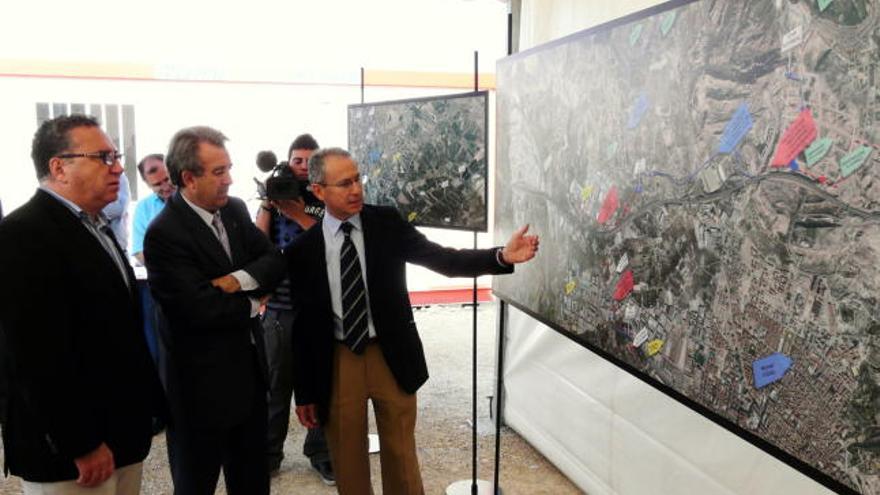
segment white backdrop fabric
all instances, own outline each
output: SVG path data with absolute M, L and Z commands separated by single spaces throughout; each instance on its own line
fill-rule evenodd
M 580 488 L 590 495 L 679 494 L 819 495 L 832 493 L 821 485 L 687 407 L 522 312 L 508 306 L 504 371 L 504 420 L 555 465 Z

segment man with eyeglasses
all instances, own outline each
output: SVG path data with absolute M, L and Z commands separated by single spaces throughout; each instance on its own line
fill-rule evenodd
M 148 228 L 143 246 L 150 288 L 166 319 L 160 333 L 167 353 L 163 366 L 171 417 L 167 430 L 170 467 L 176 495 L 213 494 L 222 468 L 228 495 L 269 495 L 269 477 L 265 464 L 266 440 L 266 385 L 263 371 L 265 358 L 258 311 L 284 275 L 284 258 L 253 223 L 243 201 L 229 196 L 232 163 L 225 146 L 226 136 L 215 129 L 200 126 L 179 130 L 172 138 L 165 159 L 172 181 L 179 188 Z
M 285 278 L 269 299 L 262 321 L 266 351 L 269 382 L 267 455 L 267 466 L 270 474 L 277 474 L 284 456 L 283 448 L 289 424 L 293 391 L 291 335 L 291 327 L 296 311 L 291 300 L 291 290 L 309 290 L 302 283 Z M 306 189 L 300 199 L 292 200 L 265 201 L 261 206 L 255 222 L 258 228 L 266 234 L 276 247 L 283 252 L 304 232 L 321 219 L 325 205 Z M 309 428 L 302 447 L 304 455 L 309 458 L 310 464 L 325 484 L 334 486 L 335 480 L 324 434 L 320 427 Z M 288 165 L 296 180 L 308 184 L 308 159 L 314 151 L 319 148 L 317 141 L 309 134 L 301 134 L 294 139 L 289 147 Z
M 3 330 L 5 372 L 9 379 L 9 395 L 4 417 L 3 439 L 6 467 L 21 478 L 24 494 L 105 494 L 134 495 L 140 492 L 142 464 L 150 449 L 152 418 L 163 410 L 163 394 L 141 330 L 141 315 L 134 275 L 100 210 L 117 198 L 122 170 L 120 155 L 94 118 L 74 114 L 49 120 L 40 125 L 33 140 L 32 156 L 40 186 L 30 201 L 0 221 L 0 326 Z
M 309 176 L 315 194 L 327 207 L 321 225 L 309 230 L 285 252 L 292 280 L 304 280 L 310 289 L 293 292 L 295 305 L 300 308 L 293 325 L 294 381 L 297 417 L 305 427 L 323 426 L 335 471 L 338 491 L 342 495 L 367 495 L 372 493 L 367 436 L 367 401 L 372 401 L 381 445 L 380 453 L 383 493 L 398 495 L 424 495 L 414 436 L 417 406 L 415 393 L 428 377 L 423 349 L 416 328 L 406 286 L 406 263 L 416 263 L 448 276 L 512 273 L 514 264 L 528 261 L 537 253 L 538 236 L 525 235 L 528 225 L 517 230 L 504 247 L 479 250 L 456 250 L 433 243 L 402 218 L 397 209 L 364 204 L 361 176 L 356 163 L 345 149 L 333 148 L 317 150 L 309 159 Z
M 177 189 L 171 182 L 164 160 L 164 154 L 149 154 L 141 160 L 137 166 L 141 179 L 152 189 L 152 194 L 140 200 L 136 206 L 133 221 L 132 250 L 133 255 L 140 263 L 144 265 L 143 252 L 143 244 L 144 236 L 149 225 L 156 216 L 161 212 L 167 201 Z

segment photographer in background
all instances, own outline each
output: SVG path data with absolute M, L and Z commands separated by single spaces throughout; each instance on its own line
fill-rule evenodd
M 269 382 L 267 466 L 270 474 L 278 471 L 283 457 L 283 446 L 288 430 L 293 386 L 292 371 L 291 326 L 297 310 L 291 305 L 291 290 L 309 290 L 309 288 L 298 287 L 286 278 L 270 297 L 262 322 L 268 369 Z M 262 203 L 255 223 L 282 252 L 302 233 L 320 220 L 324 211 L 323 203 L 314 196 L 308 188 L 308 161 L 311 155 L 320 146 L 310 134 L 304 134 L 297 137 L 290 145 L 287 165 L 274 177 L 295 179 L 298 190 L 297 199 L 272 199 L 274 187 L 267 182 L 268 198 Z M 303 453 L 326 485 L 334 485 L 335 479 L 323 431 L 319 427 L 309 429 L 303 447 Z

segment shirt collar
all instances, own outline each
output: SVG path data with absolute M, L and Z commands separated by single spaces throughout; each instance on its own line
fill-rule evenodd
M 40 185 L 39 189 L 45 192 L 60 202 L 70 210 L 77 218 L 86 219 L 95 225 L 99 228 L 109 223 L 105 215 L 101 212 L 93 219 L 91 216 L 75 203 L 44 185 Z
M 180 195 L 183 199 L 200 218 L 209 226 L 213 225 L 213 220 L 214 214 L 196 205 L 187 199 L 186 196 L 181 193 Z
M 323 227 L 326 234 L 333 236 L 340 232 L 342 223 L 347 222 L 351 224 L 356 230 L 362 230 L 361 219 L 359 213 L 343 221 L 337 218 L 330 213 L 329 210 L 326 210 L 323 218 Z

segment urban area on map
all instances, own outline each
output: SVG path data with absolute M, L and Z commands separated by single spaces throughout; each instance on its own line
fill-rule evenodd
M 702 0 L 628 23 L 589 32 L 500 61 L 497 74 L 498 138 L 495 239 L 505 240 L 516 227 L 528 222 L 542 238 L 540 257 L 518 270 L 518 278 L 495 278 L 495 292 L 588 346 L 599 349 L 782 450 L 850 490 L 880 495 L 880 207 L 880 5 L 872 0 Z
M 349 149 L 359 164 L 364 177 L 365 199 L 368 203 L 396 206 L 407 220 L 417 225 L 477 231 L 487 231 L 487 92 L 475 92 L 454 95 L 349 106 Z

